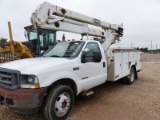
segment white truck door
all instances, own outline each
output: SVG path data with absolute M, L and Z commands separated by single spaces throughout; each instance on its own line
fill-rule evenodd
M 104 58 L 101 59 L 101 62 L 95 62 L 91 61 L 93 60 L 93 53 L 94 51 L 98 51 L 101 52 L 99 47 L 98 44 L 99 43 L 94 42 L 90 42 L 85 46 L 85 50 L 87 47 L 89 50 L 87 54 L 86 55 L 85 59 L 85 63 L 81 63 L 81 68 L 80 66 L 81 74 L 81 82 L 80 82 L 83 89 L 84 90 L 88 90 L 86 89 L 91 88 L 100 84 L 104 83 L 106 80 L 107 75 L 106 70 L 107 70 L 105 61 L 103 60 Z
M 128 60 L 129 55 L 128 52 L 123 52 L 122 55 L 122 77 L 127 76 L 129 73 L 130 69 L 129 68 L 129 64 L 128 66 L 129 62 L 128 63 L 129 59 Z
M 122 53 L 120 52 L 116 52 L 118 53 L 114 53 L 114 68 L 115 76 L 115 80 L 117 80 L 121 78 L 122 76 Z

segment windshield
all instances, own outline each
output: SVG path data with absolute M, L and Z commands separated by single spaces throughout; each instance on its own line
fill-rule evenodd
M 49 57 L 77 57 L 79 54 L 84 44 L 84 42 L 82 41 L 74 41 L 72 42 L 63 42 L 59 43 L 56 45 L 46 53 L 42 56 Z

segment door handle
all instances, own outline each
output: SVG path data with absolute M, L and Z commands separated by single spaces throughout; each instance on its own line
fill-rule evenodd
M 74 72 L 76 70 L 79 70 L 79 67 L 77 67 L 73 68 Z

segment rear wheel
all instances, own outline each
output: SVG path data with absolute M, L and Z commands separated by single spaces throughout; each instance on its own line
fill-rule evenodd
M 60 85 L 62 86 L 59 86 L 53 89 L 49 94 L 46 100 L 46 102 L 44 108 L 44 116 L 45 116 L 47 120 L 65 120 L 68 116 L 72 109 L 74 104 L 74 94 L 71 88 L 65 85 Z
M 135 69 L 133 67 L 130 69 L 130 73 L 127 77 L 125 81 L 126 81 L 126 83 L 130 85 L 131 83 L 132 85 L 135 79 Z

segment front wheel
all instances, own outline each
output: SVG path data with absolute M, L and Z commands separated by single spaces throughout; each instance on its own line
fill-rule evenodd
M 74 103 L 74 94 L 71 88 L 65 85 L 60 85 L 62 86 L 58 86 L 51 91 L 48 96 L 46 100 L 46 103 L 44 107 L 44 116 L 45 116 L 47 120 L 65 120 L 68 116 L 69 114 L 72 110 Z

